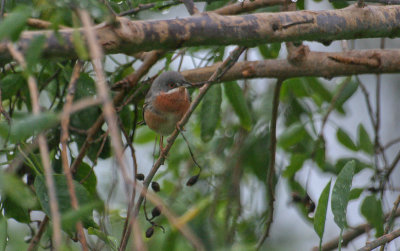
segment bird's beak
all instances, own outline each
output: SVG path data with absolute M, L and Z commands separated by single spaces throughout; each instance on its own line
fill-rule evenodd
M 182 81 L 181 84 L 181 86 L 188 88 L 189 87 L 193 87 L 193 84 L 187 81 Z

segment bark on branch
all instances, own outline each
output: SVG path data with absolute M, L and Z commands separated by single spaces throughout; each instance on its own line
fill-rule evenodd
M 346 9 L 322 11 L 300 11 L 273 13 L 261 13 L 238 16 L 223 16 L 216 13 L 206 13 L 186 18 L 165 20 L 139 21 L 133 21 L 119 16 L 113 24 L 101 24 L 94 27 L 99 43 L 106 53 L 132 53 L 157 49 L 173 49 L 184 47 L 206 45 L 224 45 L 235 44 L 247 46 L 254 46 L 261 43 L 308 40 L 313 41 L 381 37 L 400 37 L 400 6 L 368 6 L 361 8 L 351 6 Z M 37 36 L 44 35 L 47 39 L 44 50 L 44 55 L 48 57 L 62 57 L 66 58 L 77 57 L 72 40 L 74 29 L 63 29 L 56 33 L 52 31 L 25 31 L 21 35 L 18 45 L 22 51 L 26 50 L 31 41 Z M 9 60 L 10 56 L 6 49 L 6 42 L 1 42 L 0 47 L 0 60 Z
M 330 78 L 338 76 L 345 76 L 357 74 L 390 73 L 400 72 L 400 50 L 384 50 L 379 49 L 375 50 L 357 50 L 345 52 L 332 53 L 322 52 L 308 52 L 298 61 L 294 63 L 286 59 L 274 59 L 255 61 L 237 62 L 223 77 L 221 81 L 229 81 L 242 79 L 259 78 L 288 78 L 295 77 L 310 76 Z M 207 67 L 183 71 L 182 73 L 187 80 L 193 82 L 199 82 L 207 80 L 220 63 Z M 364 64 L 363 61 L 374 60 L 380 64 L 374 65 Z M 353 59 L 351 60 L 337 61 L 338 58 Z

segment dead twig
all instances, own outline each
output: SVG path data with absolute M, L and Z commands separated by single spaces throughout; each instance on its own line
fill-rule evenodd
M 269 166 L 267 172 L 267 177 L 266 184 L 268 185 L 267 189 L 268 199 L 268 214 L 266 224 L 266 229 L 263 235 L 257 244 L 257 250 L 259 250 L 265 240 L 269 235 L 270 228 L 272 224 L 273 220 L 274 211 L 275 191 L 275 168 L 276 146 L 276 127 L 278 116 L 279 101 L 280 91 L 284 79 L 278 79 L 274 91 L 273 104 L 270 131 L 270 142 L 269 147 L 270 155 Z
M 72 74 L 68 88 L 68 92 L 66 98 L 66 103 L 65 103 L 61 117 L 61 139 L 60 137 L 62 164 L 63 170 L 66 177 L 68 190 L 70 196 L 71 202 L 71 206 L 74 210 L 78 210 L 79 206 L 75 191 L 75 186 L 73 182 L 73 178 L 68 161 L 67 144 L 69 136 L 68 129 L 70 118 L 70 112 L 75 92 L 75 86 L 80 74 L 83 63 L 78 60 L 74 66 Z M 78 232 L 78 238 L 82 246 L 82 250 L 87 251 L 88 249 L 86 238 L 84 232 L 83 226 L 81 220 L 76 223 L 77 234 Z
M 52 168 L 50 162 L 49 152 L 46 138 L 45 138 L 44 134 L 38 134 L 38 141 L 42 163 L 44 170 L 46 186 L 48 191 L 50 208 L 52 218 L 53 228 L 53 234 L 52 238 L 54 247 L 53 248 L 57 251 L 61 244 L 61 225 L 59 209 L 57 200 Z M 28 86 L 31 98 L 33 114 L 40 114 L 39 98 L 39 94 L 37 86 L 36 79 L 32 75 L 28 75 Z M 8 42 L 7 47 L 10 53 L 13 57 L 21 66 L 24 70 L 27 67 L 26 62 L 22 54 L 15 48 L 13 44 L 9 43 Z

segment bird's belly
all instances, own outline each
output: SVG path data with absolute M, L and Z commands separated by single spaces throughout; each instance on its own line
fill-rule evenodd
M 168 135 L 172 133 L 176 127 L 176 123 L 182 118 L 176 114 L 172 113 L 165 113 L 161 114 L 155 113 L 149 110 L 145 112 L 144 117 L 145 121 L 149 128 L 164 136 Z

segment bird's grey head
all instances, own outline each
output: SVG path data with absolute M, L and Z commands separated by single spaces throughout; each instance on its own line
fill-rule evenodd
M 178 72 L 174 71 L 166 71 L 168 72 L 164 72 L 157 77 L 154 81 L 151 87 L 150 92 L 152 94 L 159 93 L 160 91 L 167 92 L 175 88 L 182 86 L 187 87 L 192 86 L 192 84 L 191 83 L 186 81 L 184 77 Z

